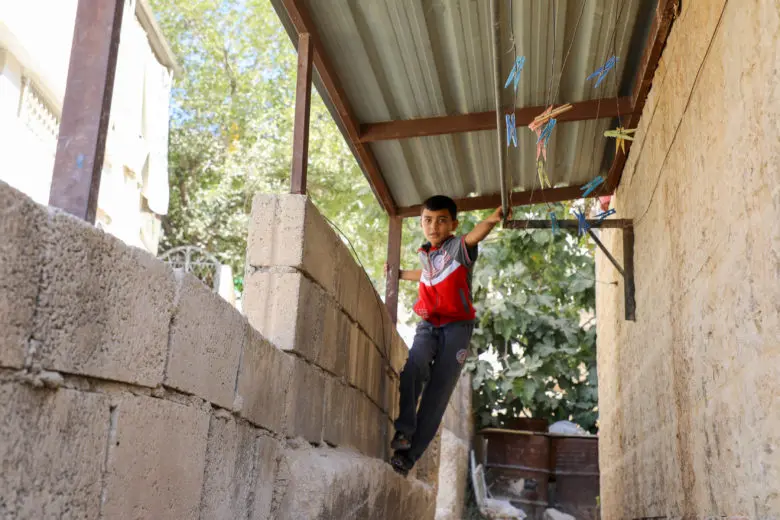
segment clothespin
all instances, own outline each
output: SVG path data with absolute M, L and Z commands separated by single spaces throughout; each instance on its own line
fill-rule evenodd
M 556 215 L 555 215 L 554 211 L 550 211 L 549 214 L 551 225 L 552 233 L 556 235 L 559 230 L 559 226 Z
M 626 129 L 623 127 L 618 127 L 614 130 L 609 130 L 604 132 L 604 136 L 614 138 L 616 139 L 616 148 L 615 152 L 617 155 L 618 149 L 622 149 L 622 150 L 625 155 L 625 140 L 633 141 L 635 137 L 631 136 L 636 132 L 636 129 Z
M 599 225 L 608 217 L 616 213 L 616 211 L 613 207 L 613 209 L 609 209 L 608 211 L 600 213 L 601 214 L 596 215 L 597 223 L 596 221 L 595 225 Z
M 529 124 L 529 128 L 533 130 L 537 127 L 542 125 L 550 119 L 552 118 L 556 118 L 560 115 L 572 109 L 574 107 L 568 103 L 553 109 L 553 104 L 543 112 L 534 118 L 531 124 Z
M 594 86 L 594 88 L 598 87 L 605 78 L 609 71 L 614 68 L 619 58 L 612 56 L 607 61 L 603 66 L 598 69 L 586 78 L 586 81 L 590 80 L 595 77 L 599 77 L 598 78 Z
M 508 77 L 504 88 L 508 88 L 510 84 L 514 81 L 514 90 L 516 93 L 518 86 L 519 82 L 521 73 L 523 69 L 525 61 L 525 56 L 520 56 L 522 57 L 517 57 Z
M 599 175 L 589 182 L 581 187 L 582 192 L 583 190 L 582 196 L 583 198 L 588 196 L 591 193 L 600 185 L 604 182 L 603 177 Z
M 516 124 L 516 117 L 514 113 L 505 115 L 506 127 L 507 143 L 507 147 L 509 147 L 510 143 L 514 143 L 514 147 L 518 147 Z
M 546 161 L 546 153 L 547 147 L 552 131 L 557 123 L 557 119 L 550 119 L 544 127 L 544 128 L 539 131 L 537 139 L 537 161 L 542 154 Z
M 541 187 L 544 188 L 545 184 L 549 187 L 552 187 L 548 176 L 547 175 L 546 170 L 544 166 L 544 161 L 538 159 L 537 164 L 537 172 L 540 182 Z
M 583 235 L 589 231 L 590 227 L 584 213 L 577 210 L 572 210 L 573 214 L 577 217 L 578 223 L 578 234 Z

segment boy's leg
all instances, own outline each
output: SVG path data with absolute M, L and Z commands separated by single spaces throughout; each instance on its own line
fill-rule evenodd
M 394 424 L 395 430 L 410 439 L 415 432 L 417 425 L 416 419 L 417 405 L 424 385 L 430 379 L 430 366 L 438 349 L 438 333 L 428 322 L 421 322 L 417 327 L 416 332 L 408 358 L 400 375 L 399 389 L 400 393 L 399 406 L 399 414 Z
M 430 380 L 422 399 L 417 417 L 417 425 L 412 442 L 411 448 L 407 455 L 413 462 L 419 459 L 435 436 L 444 414 L 452 393 L 457 383 L 468 351 L 470 340 L 474 326 L 472 322 L 456 322 L 444 326 L 440 330 L 443 335 L 441 345 L 435 357 Z

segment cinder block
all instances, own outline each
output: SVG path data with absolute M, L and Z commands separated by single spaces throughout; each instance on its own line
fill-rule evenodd
M 254 198 L 248 245 L 248 264 L 253 267 L 287 266 L 302 270 L 314 279 L 331 295 L 336 296 L 338 260 L 336 250 L 338 237 L 308 198 L 303 195 L 259 195 Z
M 249 275 L 245 291 L 244 309 L 250 324 L 278 348 L 296 352 L 315 363 L 323 340 L 326 300 L 325 291 L 298 272 L 261 271 Z
M 399 380 L 391 371 L 383 376 L 386 378 L 384 390 L 384 397 L 383 408 L 389 417 L 394 420 L 397 416 L 399 407 Z
M 12 383 L 0 384 L 0 458 L 3 468 L 0 472 L 0 515 L 4 518 L 27 519 L 50 518 L 97 518 L 100 510 L 101 478 L 110 424 L 108 399 L 100 394 L 63 389 L 57 391 L 39 390 Z
M 351 329 L 348 355 L 347 360 L 347 378 L 350 384 L 358 388 L 362 389 L 366 388 L 368 374 L 369 358 L 370 352 L 374 348 L 369 339 L 358 327 L 353 325 Z
M 119 402 L 116 409 L 115 430 L 109 450 L 103 511 L 104 518 L 198 518 L 203 480 L 209 424 L 209 414 L 200 409 L 150 397 L 128 395 Z
M 316 363 L 324 369 L 338 376 L 345 376 L 347 353 L 351 336 L 352 325 L 346 314 L 338 307 L 334 301 L 328 298 L 326 304 L 322 347 L 318 354 Z
M 354 399 L 351 399 L 351 394 L 354 390 L 341 383 L 337 378 L 326 378 L 325 419 L 324 423 L 323 438 L 325 442 L 335 446 L 341 446 L 349 444 L 349 425 L 354 417 Z
M 245 319 L 230 305 L 196 278 L 190 275 L 185 275 L 180 278 L 178 302 L 171 325 L 169 355 L 165 384 L 173 388 L 196 395 L 225 408 L 232 408 L 234 402 L 239 360 L 247 335 L 247 325 Z
M 390 353 L 390 363 L 392 368 L 395 373 L 400 375 L 408 357 L 409 348 L 399 334 L 396 331 L 393 336 Z
M 368 395 L 371 400 L 379 406 L 381 406 L 383 394 L 382 393 L 382 387 L 384 375 L 384 369 L 385 363 L 378 350 L 374 345 L 369 343 L 367 346 L 368 356 L 365 376 L 364 381 L 365 385 L 361 389 Z
M 35 323 L 34 338 L 39 341 L 38 355 L 42 366 L 48 369 L 121 381 L 152 387 L 162 383 L 175 290 L 175 282 L 172 270 L 146 252 L 128 246 L 88 224 L 62 212 L 52 212 L 49 225 L 44 233 L 46 245 Z
M 325 376 L 316 368 L 300 358 L 295 358 L 294 362 L 292 382 L 287 396 L 286 435 L 292 437 L 300 436 L 312 443 L 321 443 L 323 433 L 323 418 L 325 395 Z
M 358 312 L 358 321 L 370 339 L 375 343 L 379 343 L 382 336 L 382 326 L 381 313 L 384 305 L 376 292 L 370 279 L 366 273 L 361 270 L 359 281 Z
M 0 181 L 0 263 L 0 343 L 0 367 L 22 368 L 29 340 L 33 330 L 33 319 L 39 287 L 40 267 L 44 251 L 42 232 L 45 228 L 48 217 L 46 209 L 38 205 L 21 193 Z
M 338 274 L 337 279 L 336 299 L 353 321 L 358 321 L 359 317 L 358 308 L 358 301 L 360 289 L 360 280 L 362 276 L 362 269 L 353 257 L 347 245 L 340 240 L 336 247 L 337 267 Z
M 274 347 L 255 330 L 249 326 L 247 340 L 244 347 L 238 381 L 238 398 L 241 416 L 253 423 L 278 433 L 283 433 L 284 424 L 286 397 L 290 386 L 294 360 L 292 356 Z
M 238 421 L 227 413 L 212 415 L 209 430 L 209 437 L 200 518 L 241 518 L 266 519 L 270 513 L 272 495 L 278 460 L 282 450 L 280 443 L 274 439 L 261 434 L 249 424 Z

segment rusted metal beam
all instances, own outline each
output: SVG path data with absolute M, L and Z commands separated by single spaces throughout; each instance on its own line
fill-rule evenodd
M 539 189 L 531 191 L 513 192 L 510 197 L 512 207 L 549 202 L 557 202 L 582 198 L 582 185 L 574 185 L 574 186 Z M 501 193 L 472 197 L 455 199 L 459 211 L 469 211 L 496 208 L 501 205 Z M 413 217 L 419 216 L 422 210 L 422 204 L 398 208 L 398 216 Z M 595 197 L 595 193 L 588 198 Z
M 364 143 L 398 139 L 488 130 L 495 130 L 498 125 L 495 111 L 477 113 L 406 120 L 389 121 L 362 125 L 360 139 Z M 619 114 L 624 115 L 633 113 L 632 97 L 622 97 L 572 103 L 572 109 L 559 115 L 556 119 L 558 123 L 616 117 Z M 515 109 L 516 123 L 518 127 L 528 126 L 547 106 L 534 106 Z
M 49 201 L 50 205 L 61 209 L 91 223 L 95 222 L 98 198 L 113 91 L 114 80 L 125 0 L 79 0 L 78 4 L 59 134 Z
M 624 124 L 625 128 L 636 128 L 640 118 L 663 50 L 672 26 L 679 0 L 659 0 L 640 64 L 637 70 L 632 99 L 633 112 Z M 612 194 L 619 184 L 632 143 L 628 141 L 625 153 L 617 153 L 602 189 L 598 195 Z
M 312 64 L 313 52 L 312 39 L 308 33 L 300 33 L 298 39 L 298 57 L 295 113 L 294 126 L 293 149 L 291 180 L 291 194 L 305 194 L 307 187 L 307 174 L 309 139 L 312 74 Z
M 502 227 L 509 229 L 551 229 L 551 220 L 509 220 Z M 600 222 L 594 219 L 587 219 L 586 222 L 591 226 L 606 229 L 622 229 L 632 225 L 631 219 L 607 219 Z M 562 219 L 556 221 L 559 228 L 564 229 L 579 229 L 579 221 L 575 219 Z
M 395 215 L 397 208 L 387 185 L 380 171 L 376 158 L 368 146 L 360 142 L 359 135 L 360 129 L 356 118 L 347 100 L 346 94 L 325 51 L 314 24 L 302 0 L 282 0 L 291 21 L 299 34 L 304 33 L 310 34 L 314 52 L 314 66 L 318 73 L 328 97 L 335 108 L 342 127 L 346 131 L 348 140 L 365 174 L 374 193 L 383 209 L 391 216 Z
M 624 296 L 625 316 L 625 320 L 635 321 L 636 304 L 635 297 L 634 264 L 634 231 L 633 224 L 624 228 L 622 233 L 623 237 Z
M 389 225 L 387 259 L 386 292 L 385 303 L 390 315 L 393 324 L 397 323 L 398 305 L 398 298 L 400 267 L 400 262 L 403 218 L 398 216 L 389 218 Z

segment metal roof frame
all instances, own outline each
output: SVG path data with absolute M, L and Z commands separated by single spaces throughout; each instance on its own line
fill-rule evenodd
M 419 205 L 398 207 L 373 152 L 367 145 L 376 141 L 477 131 L 497 128 L 499 115 L 492 111 L 439 117 L 362 124 L 357 119 L 318 33 L 318 29 L 302 0 L 272 0 L 272 4 L 295 46 L 301 33 L 311 34 L 314 53 L 315 85 L 325 100 L 337 124 L 354 154 L 381 206 L 391 216 L 409 217 L 419 214 Z M 628 116 L 626 127 L 633 128 L 637 125 L 677 8 L 678 0 L 658 0 L 647 36 L 641 61 L 635 73 L 631 96 L 601 100 L 605 110 L 599 117 L 614 117 L 618 112 Z M 556 202 L 581 198 L 581 185 L 511 192 L 511 201 L 514 206 L 542 202 Z M 616 154 L 602 189 L 595 191 L 591 196 L 611 195 L 618 186 L 630 147 L 629 141 L 626 154 Z M 502 204 L 501 192 L 457 199 L 460 209 L 465 211 L 491 208 Z M 598 105 L 598 99 L 571 104 L 576 108 L 560 117 L 561 122 L 594 119 L 598 111 L 594 112 L 593 107 Z M 519 107 L 515 112 L 518 126 L 528 124 L 528 120 L 542 111 L 545 107 Z M 507 182 L 502 173 L 502 186 Z

